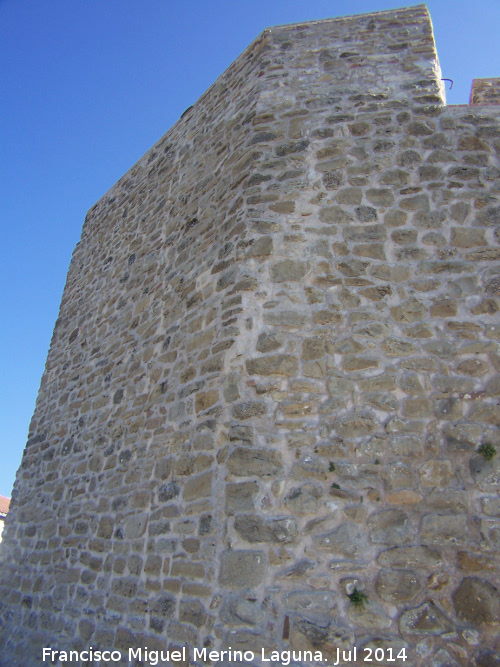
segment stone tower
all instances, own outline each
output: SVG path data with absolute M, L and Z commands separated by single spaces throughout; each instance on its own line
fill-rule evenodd
M 287 664 L 289 650 L 294 665 L 331 664 L 356 647 L 358 664 L 368 657 L 387 665 L 494 665 L 499 658 L 500 435 L 500 323 L 500 115 L 498 79 L 477 80 L 471 106 L 446 107 L 428 11 L 423 5 L 405 9 L 266 29 L 161 140 L 89 211 L 71 264 L 2 543 L 0 665 L 29 667 L 43 664 L 43 648 L 76 653 L 81 664 L 155 664 L 155 651 L 171 652 L 157 664 L 261 664 Z M 90 661 L 88 649 L 110 653 Z

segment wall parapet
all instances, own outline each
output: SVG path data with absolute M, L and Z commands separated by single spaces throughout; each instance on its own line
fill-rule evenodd
M 472 83 L 469 104 L 472 105 L 477 105 L 481 104 L 486 105 L 496 105 L 500 104 L 500 78 L 481 78 L 479 79 L 474 79 Z

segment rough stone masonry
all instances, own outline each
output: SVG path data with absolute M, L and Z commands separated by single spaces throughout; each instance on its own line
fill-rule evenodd
M 357 665 L 370 655 L 377 664 L 423 666 L 500 665 L 500 497 L 500 317 L 500 79 L 476 80 L 470 105 L 447 107 L 428 12 L 421 5 L 405 9 L 266 29 L 158 143 L 89 211 L 71 264 L 2 543 L 0 665 L 29 667 L 42 664 L 42 649 L 120 651 L 126 665 L 128 648 L 170 651 L 193 649 L 250 651 L 260 663 L 261 651 L 296 651 L 296 664 L 348 664 L 349 650 L 357 649 Z M 308 652 L 321 652 L 323 663 L 311 662 Z

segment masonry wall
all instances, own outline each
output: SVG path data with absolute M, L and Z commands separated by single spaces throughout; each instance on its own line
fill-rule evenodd
M 268 650 L 318 650 L 333 663 L 339 649 L 380 647 L 386 658 L 404 648 L 410 665 L 489 665 L 498 659 L 500 504 L 498 489 L 500 456 L 487 457 L 500 447 L 499 424 L 500 164 L 500 106 L 446 107 L 430 22 L 425 6 L 265 30 L 175 126 L 89 212 L 73 257 L 1 548 L 1 665 L 39 665 L 43 645 L 64 649 L 145 647 L 164 650 L 182 646 L 255 651 Z

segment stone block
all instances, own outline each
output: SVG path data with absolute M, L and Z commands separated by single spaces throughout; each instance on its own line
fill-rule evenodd
M 400 623 L 400 630 L 403 635 L 432 636 L 438 636 L 450 633 L 454 630 L 453 624 L 447 616 L 432 602 L 425 602 L 417 607 L 404 612 L 401 616 Z
M 201 603 L 197 600 L 181 600 L 179 607 L 179 621 L 182 623 L 187 623 L 199 628 L 205 624 L 207 617 L 206 611 Z
M 422 586 L 417 575 L 411 570 L 398 570 L 390 568 L 381 570 L 377 578 L 375 585 L 375 589 L 377 593 L 383 600 L 395 604 L 408 602 L 412 599 L 422 590 Z
M 271 266 L 270 273 L 272 281 L 276 283 L 291 281 L 293 282 L 302 280 L 307 273 L 308 267 L 306 263 L 298 260 L 285 259 Z
M 276 451 L 264 449 L 236 447 L 228 457 L 227 464 L 230 471 L 233 475 L 241 477 L 253 476 L 264 477 L 274 477 L 280 474 L 283 469 L 282 459 L 280 453 Z
M 467 519 L 465 514 L 445 514 L 441 515 L 437 514 L 430 514 L 424 516 L 422 520 L 421 535 L 421 539 L 425 544 L 458 545 L 465 545 L 469 537 L 469 532 L 467 526 Z
M 257 586 L 263 582 L 266 574 L 267 566 L 267 559 L 264 551 L 238 550 L 227 550 L 222 553 L 221 562 L 221 567 L 219 577 L 219 583 L 224 586 L 240 589 L 244 587 L 253 587 Z
M 496 623 L 500 617 L 500 593 L 492 584 L 485 580 L 475 577 L 465 577 L 453 594 L 453 601 L 455 612 L 460 619 L 476 627 L 486 624 Z
M 233 515 L 242 512 L 254 510 L 254 501 L 259 489 L 257 482 L 242 482 L 240 483 L 228 483 L 226 486 L 226 502 L 225 506 L 227 515 Z
M 213 472 L 206 472 L 202 474 L 188 479 L 184 486 L 183 495 L 184 500 L 191 501 L 211 495 L 212 489 Z
M 280 354 L 278 355 L 270 355 L 251 359 L 246 362 L 246 366 L 250 375 L 279 375 L 290 376 L 295 375 L 298 369 L 298 361 L 296 357 L 289 355 Z
M 321 488 L 312 484 L 305 484 L 302 486 L 291 489 L 286 496 L 284 502 L 287 507 L 292 511 L 299 514 L 314 514 L 317 512 L 319 505 L 319 499 L 322 494 Z
M 373 543 L 378 543 L 390 545 L 401 545 L 410 541 L 412 536 L 411 525 L 407 516 L 403 511 L 395 509 L 381 511 L 369 517 L 367 524 L 368 524 L 370 539 Z
M 295 519 L 290 517 L 280 518 L 273 518 L 263 517 L 253 514 L 236 516 L 234 523 L 234 527 L 243 539 L 249 542 L 258 542 L 289 543 L 295 541 L 298 533 Z
M 354 558 L 365 555 L 368 545 L 365 534 L 359 526 L 352 522 L 348 522 L 342 524 L 334 530 L 328 533 L 314 537 L 314 542 L 317 548 L 330 554 L 342 558 Z

